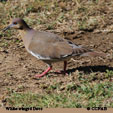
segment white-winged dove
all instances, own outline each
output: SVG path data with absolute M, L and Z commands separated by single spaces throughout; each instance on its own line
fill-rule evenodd
M 37 77 L 41 77 L 43 76 L 52 69 L 52 65 L 51 65 L 53 62 L 64 61 L 64 75 L 66 72 L 67 60 L 75 56 L 103 56 L 103 53 L 101 53 L 95 52 L 89 49 L 77 45 L 72 42 L 62 38 L 57 35 L 53 33 L 42 31 L 37 31 L 29 27 L 23 19 L 17 18 L 15 19 L 13 19 L 12 23 L 7 27 L 3 30 L 5 31 L 10 28 L 14 28 L 18 30 L 19 30 L 20 33 L 24 43 L 26 50 L 31 54 L 37 58 L 45 62 L 49 66 L 47 70 L 45 70 L 42 74 L 38 75 L 35 76 Z

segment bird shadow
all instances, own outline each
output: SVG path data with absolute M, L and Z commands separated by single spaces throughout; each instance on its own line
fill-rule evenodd
M 82 66 L 75 68 L 67 70 L 67 73 L 71 73 L 77 71 L 75 70 L 82 71 L 86 74 L 89 74 L 93 72 L 106 72 L 106 70 L 110 70 L 113 71 L 113 67 L 111 67 L 104 65 L 98 65 L 94 66 Z

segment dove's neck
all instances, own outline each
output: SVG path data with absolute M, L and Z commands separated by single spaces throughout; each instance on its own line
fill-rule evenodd
M 19 34 L 20 34 L 24 44 L 27 50 L 28 50 L 29 46 L 29 44 L 30 44 L 34 34 L 34 30 L 32 29 L 25 29 L 23 30 L 19 30 Z

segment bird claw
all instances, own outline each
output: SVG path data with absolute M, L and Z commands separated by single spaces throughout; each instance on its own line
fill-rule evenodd
M 54 73 L 58 74 L 62 74 L 67 75 L 69 74 L 64 71 L 57 71 Z
M 35 77 L 39 78 L 45 76 L 41 74 L 38 75 L 35 75 Z

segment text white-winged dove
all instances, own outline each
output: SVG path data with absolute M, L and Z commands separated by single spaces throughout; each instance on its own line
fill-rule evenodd
M 103 53 L 101 53 L 95 52 L 89 49 L 77 45 L 72 42 L 62 38 L 57 35 L 53 33 L 42 31 L 37 31 L 29 27 L 23 19 L 17 18 L 15 19 L 13 19 L 12 23 L 7 27 L 3 30 L 5 31 L 10 28 L 14 28 L 18 30 L 19 30 L 20 33 L 24 43 L 26 50 L 31 54 L 37 58 L 45 62 L 49 66 L 47 70 L 45 70 L 42 74 L 38 75 L 35 76 L 37 77 L 41 77 L 43 76 L 52 69 L 52 64 L 53 62 L 64 61 L 64 75 L 66 72 L 67 60 L 75 56 L 103 56 Z

